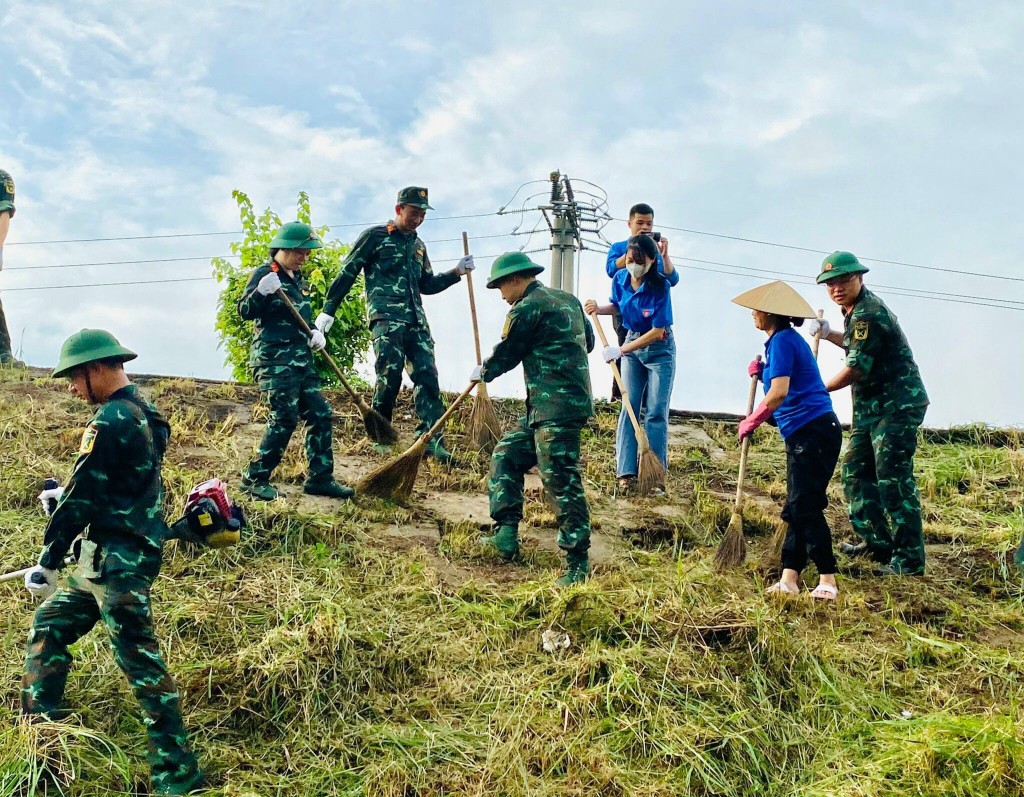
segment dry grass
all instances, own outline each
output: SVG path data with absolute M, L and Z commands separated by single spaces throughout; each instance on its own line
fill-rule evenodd
M 662 796 L 675 795 L 1006 795 L 1024 792 L 1023 665 L 1024 618 L 1018 577 L 1005 560 L 1024 528 L 1018 505 L 1024 458 L 1015 441 L 922 443 L 918 462 L 926 509 L 931 574 L 919 580 L 880 582 L 860 573 L 858 563 L 841 559 L 839 605 L 767 601 L 755 566 L 716 573 L 712 550 L 730 516 L 738 453 L 732 428 L 706 425 L 721 450 L 673 450 L 667 498 L 635 500 L 625 511 L 637 528 L 663 522 L 678 539 L 643 544 L 604 562 L 585 585 L 561 592 L 550 585 L 560 558 L 549 550 L 531 550 L 521 567 L 499 566 L 476 546 L 474 522 L 438 520 L 437 509 L 415 493 L 408 507 L 363 498 L 342 504 L 295 498 L 250 508 L 252 525 L 237 548 L 190 554 L 171 545 L 153 596 L 159 638 L 180 690 L 192 739 L 219 795 L 352 795 Z M 0 676 L 6 685 L 0 707 L 0 795 L 131 795 L 145 784 L 144 736 L 135 703 L 98 629 L 79 643 L 66 697 L 78 713 L 63 725 L 26 725 L 17 720 L 17 685 L 32 604 L 24 590 L 0 585 Z M 14 569 L 35 557 L 43 523 L 34 496 L 48 474 L 65 478 L 89 411 L 49 381 L 15 383 L 0 381 L 0 569 Z M 165 468 L 173 505 L 212 470 L 234 478 L 258 429 L 247 421 L 203 420 L 211 386 L 151 385 L 177 432 Z M 751 547 L 765 546 L 781 457 L 777 435 L 759 432 L 750 456 L 746 515 Z M 584 436 L 584 473 L 596 520 L 605 535 L 612 516 L 614 409 L 606 406 Z M 423 468 L 419 488 L 479 492 L 488 459 L 460 448 L 456 470 Z M 540 634 L 548 628 L 569 632 L 571 647 L 552 655 L 541 651 Z M 421 528 L 435 543 L 397 544 L 387 533 Z M 339 426 L 339 448 L 352 447 L 361 431 L 357 420 Z M 468 408 L 454 417 L 449 439 L 468 426 Z M 495 403 L 506 426 L 516 417 L 515 405 Z M 527 505 L 528 519 L 546 512 L 537 500 Z M 829 516 L 842 527 L 838 505 Z

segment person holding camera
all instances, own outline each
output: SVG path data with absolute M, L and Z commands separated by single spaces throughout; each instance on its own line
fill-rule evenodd
M 616 312 L 620 313 L 625 334 L 620 345 L 609 345 L 601 352 L 606 362 L 621 359 L 621 373 L 634 414 L 642 420 L 651 448 L 667 468 L 669 406 L 675 371 L 675 344 L 672 332 L 672 313 L 670 289 L 674 283 L 670 275 L 661 273 L 656 266 L 659 250 L 652 235 L 638 234 L 627 240 L 624 268 L 617 271 L 613 280 L 610 305 L 599 306 L 592 298 L 584 304 L 587 314 L 611 315 Z M 628 493 L 636 479 L 638 464 L 638 445 L 634 429 L 624 406 L 619 419 L 616 440 L 616 469 L 619 490 Z
M 650 235 L 657 246 L 657 272 L 667 278 L 670 286 L 676 286 L 680 276 L 673 266 L 668 251 L 668 239 L 663 237 L 660 232 L 653 231 L 654 212 L 652 207 L 645 203 L 637 203 L 630 208 L 627 224 L 631 236 Z M 612 243 L 608 251 L 606 263 L 606 273 L 614 280 L 615 276 L 626 268 L 628 240 Z M 621 315 L 616 308 L 612 315 L 612 324 L 617 336 L 618 346 L 625 344 L 628 331 L 623 325 Z M 612 401 L 620 399 L 618 384 L 613 379 L 612 392 Z

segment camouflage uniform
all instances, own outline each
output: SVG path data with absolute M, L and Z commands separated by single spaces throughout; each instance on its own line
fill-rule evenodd
M 846 365 L 859 373 L 860 377 L 853 385 L 853 426 L 842 467 L 842 477 L 852 528 L 867 544 L 872 556 L 880 561 L 890 562 L 900 572 L 921 572 L 926 566 L 919 495 L 913 472 L 913 456 L 916 450 L 918 429 L 922 424 L 929 401 L 909 345 L 894 315 L 877 296 L 863 287 L 852 310 L 846 314 L 843 347 L 847 352 Z
M 250 359 L 259 388 L 266 393 L 271 412 L 256 458 L 247 467 L 244 477 L 253 482 L 267 482 L 280 461 L 300 418 L 308 425 L 305 444 L 309 470 L 307 484 L 323 484 L 333 480 L 332 422 L 333 412 L 320 390 L 320 383 L 307 337 L 283 302 L 278 297 L 261 295 L 256 288 L 261 279 L 272 271 L 270 262 L 254 270 L 238 303 L 241 318 L 255 322 L 255 332 Z M 310 290 L 300 272 L 290 278 L 283 268 L 278 271 L 283 292 L 311 327 Z
M 489 382 L 522 362 L 527 390 L 527 413 L 518 426 L 499 441 L 493 453 L 489 482 L 490 514 L 497 526 L 516 527 L 522 519 L 524 474 L 537 464 L 544 488 L 557 507 L 559 530 L 558 545 L 568 552 L 583 554 L 590 546 L 590 518 L 580 472 L 580 433 L 593 411 L 587 352 L 594 349 L 594 333 L 578 300 L 569 293 L 545 287 L 534 280 L 508 314 L 501 341 L 482 365 L 481 380 Z
M 202 778 L 196 758 L 187 743 L 179 705 L 179 696 L 160 653 L 154 633 L 149 598 L 150 588 L 161 567 L 162 544 L 168 533 L 163 517 L 162 458 L 171 430 L 154 406 L 140 397 L 134 385 L 119 389 L 101 406 L 84 433 L 73 475 L 47 526 L 39 565 L 53 570 L 60 567 L 76 536 L 82 534 L 82 548 L 75 575 L 37 610 L 28 639 L 22 699 L 23 713 L 58 716 L 72 657 L 67 649 L 101 620 L 106 625 L 117 664 L 126 675 L 145 714 L 152 781 L 156 793 L 182 794 L 201 784 Z
M 0 168 L 0 216 L 8 213 L 12 219 L 16 211 L 14 205 L 15 195 L 15 184 L 10 174 Z M 16 360 L 13 355 L 11 340 L 3 307 L 2 300 L 0 300 L 0 364 L 8 364 L 21 365 L 20 361 Z M 3 241 L 0 239 L 0 270 L 3 265 Z
M 414 406 L 420 422 L 416 434 L 421 434 L 431 427 L 444 412 L 434 354 L 434 345 L 422 304 L 422 294 L 436 294 L 459 282 L 461 277 L 454 271 L 438 274 L 433 273 L 425 245 L 415 232 L 405 234 L 391 222 L 367 229 L 360 235 L 347 257 L 340 273 L 330 286 L 323 313 L 333 316 L 360 273 L 364 273 L 370 328 L 375 356 L 376 382 L 372 406 L 390 421 L 401 385 L 402 369 L 407 369 L 414 384 Z

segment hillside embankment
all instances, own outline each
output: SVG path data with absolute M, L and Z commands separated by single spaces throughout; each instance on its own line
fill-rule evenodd
M 474 542 L 487 523 L 486 459 L 460 445 L 468 408 L 456 415 L 448 435 L 458 463 L 446 470 L 427 460 L 407 506 L 365 498 L 343 503 L 301 494 L 304 454 L 297 434 L 275 478 L 284 497 L 267 505 L 245 501 L 251 525 L 234 549 L 197 551 L 170 542 L 153 598 L 161 647 L 182 694 L 186 725 L 217 795 L 367 795 L 371 797 L 635 795 L 1011 795 L 1024 793 L 1024 733 L 1022 720 L 1024 623 L 1019 576 L 1008 559 L 1024 527 L 1019 509 L 1024 461 L 1018 433 L 974 428 L 926 434 L 916 463 L 925 509 L 929 570 L 923 578 L 879 581 L 864 563 L 840 557 L 838 604 L 765 598 L 772 573 L 765 555 L 785 492 L 784 453 L 776 431 L 759 429 L 750 459 L 753 495 L 747 510 L 748 561 L 735 571 L 716 573 L 712 555 L 731 512 L 738 456 L 734 423 L 690 417 L 673 419 L 668 495 L 650 499 L 615 496 L 612 454 L 617 408 L 604 403 L 584 438 L 584 476 L 594 516 L 593 579 L 561 592 L 551 584 L 561 565 L 553 522 L 535 475 L 529 479 L 523 563 L 504 566 Z M 33 603 L 19 584 L 0 585 L 0 795 L 126 795 L 146 792 L 145 740 L 136 704 L 99 627 L 77 645 L 66 697 L 75 714 L 64 724 L 25 724 L 18 720 L 18 687 Z M 0 371 L 0 571 L 34 563 L 45 524 L 36 497 L 47 475 L 66 480 L 90 409 L 41 371 Z M 174 517 L 192 485 L 216 475 L 234 484 L 261 433 L 266 411 L 252 386 L 150 377 L 139 382 L 170 420 L 174 431 L 164 470 Z M 336 476 L 350 483 L 382 461 L 362 437 L 358 415 L 340 393 L 328 393 L 336 412 Z M 836 479 L 829 514 L 839 538 L 849 533 Z M 569 648 L 545 653 L 540 637 L 547 629 L 568 633 Z M 415 423 L 406 392 L 396 422 L 408 443 Z M 508 427 L 522 404 L 503 400 L 498 411 Z

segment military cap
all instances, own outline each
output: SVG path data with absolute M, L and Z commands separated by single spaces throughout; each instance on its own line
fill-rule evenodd
M 109 359 L 116 359 L 122 363 L 135 359 L 137 354 L 121 345 L 111 333 L 101 329 L 83 329 L 68 338 L 62 346 L 58 362 L 51 377 L 65 377 L 76 367 L 92 362 Z
M 428 210 L 434 210 L 428 203 L 428 189 L 424 187 L 411 186 L 401 189 L 397 194 L 397 205 L 410 205 Z
M 865 273 L 869 271 L 852 253 L 844 251 L 835 251 L 826 257 L 822 263 L 822 270 L 816 279 L 817 284 L 825 283 L 832 279 L 860 273 Z
M 322 244 L 315 231 L 310 225 L 296 221 L 284 224 L 279 230 L 268 246 L 272 249 L 295 249 L 310 250 L 322 248 Z
M 544 267 L 535 263 L 520 251 L 503 253 L 493 261 L 490 273 L 486 287 L 490 289 L 496 288 L 500 282 L 506 277 L 516 274 L 536 275 L 543 271 Z
M 743 293 L 733 298 L 732 302 L 740 306 L 780 316 L 792 318 L 812 318 L 817 315 L 797 291 L 783 281 L 774 281 Z
M 9 211 L 12 217 L 15 215 L 15 184 L 12 176 L 4 170 L 0 169 L 0 212 Z

